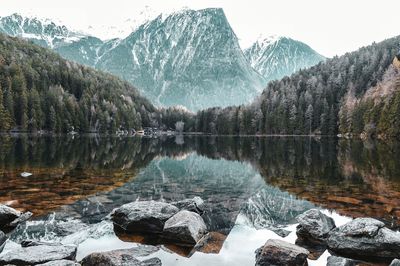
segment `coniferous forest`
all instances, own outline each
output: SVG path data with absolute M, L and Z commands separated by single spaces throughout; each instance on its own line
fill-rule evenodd
M 301 70 L 289 77 L 270 82 L 261 95 L 250 104 L 225 108 L 215 107 L 200 111 L 194 114 L 180 107 L 157 108 L 141 95 L 132 85 L 113 76 L 63 59 L 55 53 L 20 39 L 0 35 L 0 87 L 1 130 L 35 131 L 44 130 L 55 132 L 115 132 L 119 129 L 136 130 L 146 127 L 157 127 L 163 129 L 175 129 L 177 122 L 183 122 L 183 131 L 227 135 L 254 135 L 258 134 L 275 135 L 326 135 L 349 134 L 375 136 L 399 136 L 400 95 L 399 91 L 400 77 L 397 55 L 400 37 L 392 38 L 328 60 L 308 69 Z M 385 92 L 383 96 L 380 92 L 383 87 Z

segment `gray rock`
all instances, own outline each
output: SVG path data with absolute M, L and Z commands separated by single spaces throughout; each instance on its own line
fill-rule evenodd
M 296 217 L 296 219 L 299 224 L 296 229 L 296 233 L 298 237 L 311 241 L 324 242 L 328 236 L 329 232 L 336 227 L 333 219 L 327 216 L 318 210 L 316 209 L 311 209 Z
M 9 250 L 4 250 L 0 255 L 0 265 L 10 264 L 21 265 L 34 265 L 47 262 L 59 260 L 75 260 L 77 248 L 75 245 L 65 245 L 57 244 L 47 245 L 44 244 L 40 245 L 36 245 L 27 247 L 23 247 L 13 248 Z
M 327 259 L 327 266 L 355 266 L 357 265 L 357 261 L 346 258 L 335 256 L 329 256 Z
M 259 248 L 256 252 L 256 266 L 277 265 L 298 266 L 302 266 L 307 265 L 307 257 L 310 253 L 305 249 L 296 245 L 286 242 L 282 240 L 274 239 L 269 239 L 264 246 Z
M 375 219 L 369 218 L 357 218 L 350 222 L 334 229 L 330 232 L 327 241 L 328 248 L 336 253 L 345 255 L 351 257 L 382 258 L 387 259 L 391 258 L 392 259 L 400 256 L 400 232 L 395 232 L 385 227 L 383 223 Z
M 55 260 L 57 261 L 52 261 L 45 263 L 41 264 L 37 264 L 37 265 L 44 266 L 80 266 L 80 264 L 76 262 L 69 260 Z
M 161 260 L 158 258 L 153 258 L 146 260 L 142 261 L 142 266 L 161 266 L 162 264 Z
M 199 214 L 185 210 L 182 210 L 167 220 L 164 226 L 163 237 L 171 241 L 175 244 L 186 245 L 195 245 L 207 232 L 207 228 L 203 220 Z
M 3 233 L 5 232 L 0 231 L 0 252 L 2 252 L 6 243 L 7 239 L 7 236 Z
M 124 249 L 105 252 L 99 252 L 93 253 L 85 257 L 81 262 L 81 266 L 157 266 L 161 265 L 161 261 L 157 258 L 153 258 L 143 261 L 143 262 L 137 259 L 136 256 L 146 256 L 147 254 L 142 253 L 138 255 L 136 248 L 131 249 Z
M 10 227 L 10 225 L 12 222 L 20 217 L 22 213 L 12 208 L 5 205 L 0 204 L 0 229 L 4 229 L 8 227 Z
M 138 201 L 123 205 L 119 208 L 114 210 L 111 216 L 113 223 L 121 228 L 127 232 L 136 233 L 161 233 L 163 229 L 166 220 L 170 218 L 179 211 L 177 207 L 167 203 L 152 201 Z
M 206 208 L 204 201 L 200 198 L 200 197 L 196 196 L 195 197 L 191 199 L 187 199 L 175 202 L 170 203 L 175 206 L 180 210 L 186 210 L 198 213 L 199 215 L 203 214 Z
M 389 266 L 400 266 L 400 260 L 398 259 L 394 259 Z

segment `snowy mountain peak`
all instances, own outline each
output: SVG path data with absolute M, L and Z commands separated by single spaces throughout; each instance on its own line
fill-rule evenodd
M 325 58 L 319 54 L 306 44 L 296 40 L 286 37 L 276 35 L 259 39 L 250 47 L 244 50 L 245 55 L 251 66 L 261 74 L 268 81 L 282 78 L 282 77 L 290 75 L 299 70 L 310 67 L 324 60 Z
M 85 36 L 84 34 L 69 30 L 66 26 L 58 24 L 48 19 L 40 19 L 36 17 L 30 16 L 23 16 L 19 14 L 15 13 L 11 15 L 4 17 L 0 17 L 0 31 L 9 35 L 29 39 L 40 45 L 47 47 L 54 47 L 60 43 L 71 42 L 76 41 Z

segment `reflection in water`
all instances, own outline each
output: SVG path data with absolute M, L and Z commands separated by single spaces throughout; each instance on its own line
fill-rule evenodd
M 400 145 L 396 143 L 368 143 L 357 141 L 331 139 L 248 137 L 244 138 L 199 136 L 182 138 L 168 137 L 160 139 L 100 137 L 81 136 L 77 138 L 63 137 L 33 137 L 29 136 L 3 137 L 0 141 L 0 201 L 20 209 L 32 211 L 36 220 L 19 227 L 10 238 L 18 242 L 27 237 L 35 239 L 62 241 L 66 243 L 82 243 L 81 255 L 91 248 L 89 242 L 95 239 L 109 239 L 127 246 L 133 245 L 129 239 L 116 237 L 109 222 L 103 221 L 112 209 L 128 202 L 148 199 L 174 201 L 196 196 L 202 197 L 211 207 L 204 217 L 208 227 L 220 240 L 205 247 L 202 253 L 215 252 L 221 254 L 232 251 L 230 239 L 236 236 L 244 236 L 236 230 L 251 230 L 268 228 L 280 235 L 285 235 L 284 229 L 294 223 L 294 217 L 315 205 L 335 211 L 340 214 L 352 217 L 369 216 L 383 220 L 391 227 L 399 228 L 400 202 Z M 180 251 L 171 247 L 174 252 L 193 258 L 205 256 L 191 251 Z M 32 172 L 33 176 L 25 178 L 20 176 L 23 171 Z M 164 253 L 165 260 L 177 258 Z

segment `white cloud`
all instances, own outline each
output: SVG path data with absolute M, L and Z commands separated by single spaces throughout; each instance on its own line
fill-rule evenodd
M 400 0 L 383 0 L 379 1 L 367 0 L 363 1 L 359 0 L 251 0 L 242 1 L 224 0 L 137 0 L 114 0 L 110 1 L 78 0 L 0 0 L 0 15 L 8 15 L 15 12 L 26 14 L 28 13 L 59 20 L 76 29 L 86 30 L 90 24 L 94 27 L 90 29 L 100 35 L 110 34 L 104 29 L 113 27 L 114 35 L 131 28 L 138 20 L 142 11 L 148 6 L 152 16 L 162 12 L 168 13 L 186 7 L 197 9 L 212 7 L 219 7 L 223 8 L 232 27 L 239 38 L 242 46 L 247 46 L 261 34 L 266 35 L 277 34 L 291 37 L 306 42 L 323 55 L 332 56 L 354 50 L 364 45 L 400 34 L 398 27 L 397 13 L 400 8 Z

